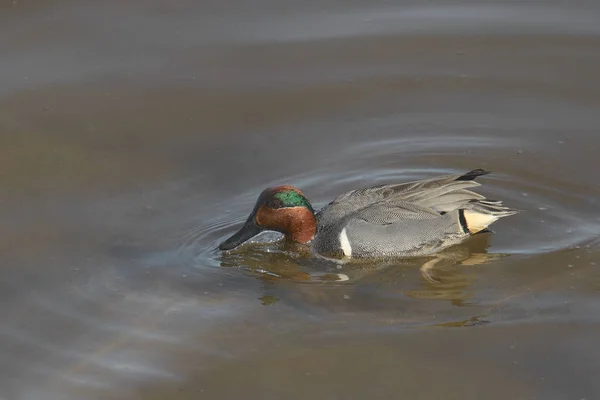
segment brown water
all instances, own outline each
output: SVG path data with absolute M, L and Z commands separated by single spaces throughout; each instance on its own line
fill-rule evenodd
M 600 399 L 600 199 L 600 5 L 590 1 L 501 2 L 435 1 L 308 1 L 209 2 L 140 0 L 0 2 L 0 316 L 0 399 L 399 399 Z M 491 169 L 480 191 L 524 212 L 494 224 L 495 236 L 481 236 L 448 252 L 434 272 L 438 285 L 422 280 L 416 261 L 343 270 L 351 280 L 341 283 L 318 280 L 332 266 L 303 260 L 280 244 L 256 244 L 224 258 L 213 248 L 240 225 L 263 187 L 279 183 L 298 185 L 318 207 L 346 190 L 375 183 L 403 181 L 474 169 Z

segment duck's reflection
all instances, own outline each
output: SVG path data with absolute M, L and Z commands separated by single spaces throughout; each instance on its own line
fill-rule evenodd
M 293 244 L 283 241 L 263 243 L 250 243 L 233 252 L 222 254 L 220 261 L 222 267 L 242 269 L 265 283 L 266 292 L 258 299 L 265 305 L 275 304 L 279 296 L 302 297 L 304 301 L 314 304 L 331 304 L 360 296 L 365 302 L 368 292 L 377 297 L 398 297 L 398 292 L 408 297 L 413 298 L 449 301 L 456 306 L 468 305 L 473 295 L 471 288 L 477 277 L 470 267 L 484 265 L 504 256 L 487 253 L 491 234 L 481 234 L 473 237 L 467 242 L 447 249 L 433 256 L 398 260 L 391 260 L 376 262 L 352 262 L 341 266 L 334 263 L 311 257 L 305 246 Z

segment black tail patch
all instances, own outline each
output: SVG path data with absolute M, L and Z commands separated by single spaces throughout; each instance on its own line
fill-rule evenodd
M 462 229 L 465 234 L 470 233 L 464 213 L 465 212 L 464 209 L 459 209 L 458 211 L 460 224 Z
M 477 169 L 470 171 L 461 176 L 456 179 L 456 181 L 470 181 L 480 176 L 490 174 L 491 172 L 484 169 Z

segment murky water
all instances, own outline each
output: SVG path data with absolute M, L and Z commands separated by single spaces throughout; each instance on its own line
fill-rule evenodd
M 599 399 L 600 336 L 600 112 L 600 7 L 594 2 L 375 2 L 315 2 L 65 1 L 0 3 L 0 259 L 3 273 L 0 282 L 0 399 L 298 399 L 302 398 L 521 399 Z M 287 183 L 301 188 L 318 208 L 343 191 L 376 183 L 403 181 L 483 167 L 495 173 L 482 179 L 482 192 L 524 212 L 494 224 L 495 235 L 478 237 L 447 252 L 435 272 L 438 285 L 421 279 L 418 260 L 345 269 L 349 282 L 328 282 L 324 276 L 332 266 L 305 260 L 282 243 L 255 244 L 224 257 L 214 247 L 240 225 L 264 186 Z

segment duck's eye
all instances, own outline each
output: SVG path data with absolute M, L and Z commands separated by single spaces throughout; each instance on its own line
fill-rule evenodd
M 270 199 L 267 204 L 267 207 L 271 209 L 278 209 L 283 207 L 283 203 L 280 199 L 274 198 L 272 199 Z

